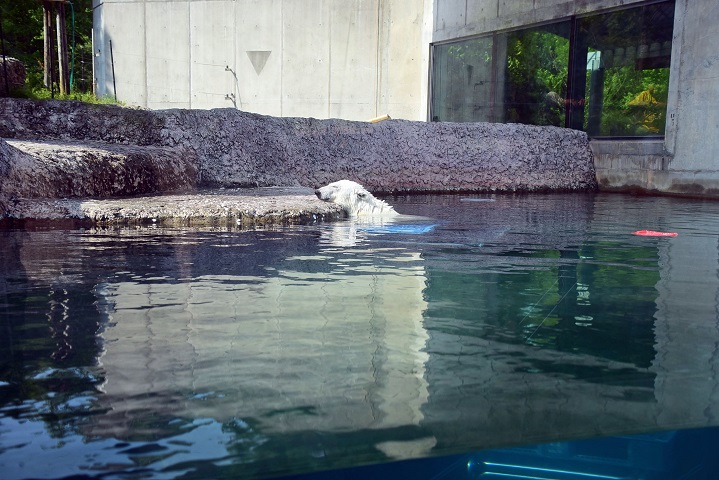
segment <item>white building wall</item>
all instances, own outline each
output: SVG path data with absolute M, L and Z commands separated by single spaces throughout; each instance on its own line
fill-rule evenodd
M 288 116 L 305 116 L 323 118 L 328 117 L 328 108 L 330 88 L 330 33 L 330 12 L 322 0 L 286 1 L 282 7 L 282 89 L 281 95 L 282 103 L 282 114 Z
M 396 118 L 422 120 L 426 119 L 427 81 L 432 2 L 426 0 L 96 0 L 94 25 L 97 91 L 99 95 L 113 96 L 116 88 L 118 101 L 153 109 L 172 108 L 207 108 L 230 107 L 268 115 L 364 120 L 386 114 Z M 110 39 L 114 48 L 110 58 Z
M 332 5 L 332 20 L 329 45 L 332 64 L 329 70 L 329 117 L 346 118 L 354 110 L 361 119 L 377 117 L 378 108 L 377 101 L 379 88 L 378 61 L 380 57 L 380 39 L 378 2 L 366 1 L 358 4 L 356 9 L 348 9 L 339 1 Z
M 94 10 L 93 27 L 96 93 L 100 96 L 114 97 L 132 104 L 147 106 L 146 64 L 145 5 L 134 0 L 117 0 L 113 2 L 93 2 Z
M 421 0 L 380 1 L 380 43 L 378 48 L 379 62 L 379 91 L 378 114 L 388 113 L 394 118 L 427 120 L 428 94 L 425 81 L 429 70 L 429 38 L 423 28 L 431 27 L 431 23 L 425 23 L 425 18 L 431 18 L 430 4 Z
M 163 2 L 147 2 L 144 7 L 145 21 L 145 79 L 146 97 L 144 106 L 151 108 L 182 108 L 188 105 L 191 90 L 190 73 L 191 45 L 185 40 L 189 37 L 190 29 L 189 21 L 190 13 L 190 1 L 169 3 Z M 115 69 L 120 79 L 124 71 L 142 70 L 142 66 L 137 64 L 123 66 L 122 70 Z M 124 48 L 133 55 L 142 56 L 131 51 L 133 43 L 130 39 L 123 38 L 120 34 L 123 30 L 118 29 L 118 36 L 128 45 Z M 131 35 L 143 34 L 131 28 Z
M 237 81 L 233 92 L 237 97 L 237 108 L 243 110 L 276 116 L 282 116 L 283 56 L 283 0 L 241 0 L 235 8 L 235 16 L 237 24 L 235 39 L 236 51 L 233 69 L 237 74 Z
M 237 71 L 236 64 L 236 19 L 234 1 L 226 0 L 222 1 L 190 1 L 188 16 L 189 28 L 185 33 L 190 36 L 184 39 L 185 43 L 189 38 L 189 57 L 186 61 L 189 74 L 188 91 L 189 105 L 182 108 L 198 108 L 203 109 L 224 106 L 233 106 L 232 102 L 237 100 L 237 81 L 233 73 Z M 178 42 L 182 42 L 183 38 L 178 38 Z M 152 106 L 150 108 L 164 108 Z

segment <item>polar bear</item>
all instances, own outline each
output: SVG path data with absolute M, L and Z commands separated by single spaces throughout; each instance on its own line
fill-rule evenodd
M 316 196 L 321 200 L 337 204 L 341 206 L 350 217 L 367 216 L 376 216 L 389 217 L 399 215 L 394 208 L 382 200 L 376 198 L 360 184 L 350 180 L 340 180 L 319 188 L 315 192 Z

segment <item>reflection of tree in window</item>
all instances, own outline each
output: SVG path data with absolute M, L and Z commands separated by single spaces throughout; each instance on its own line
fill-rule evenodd
M 567 38 L 548 31 L 534 30 L 524 30 L 509 34 L 507 44 L 507 84 L 505 95 L 506 121 L 530 124 L 564 126 L 564 101 L 567 83 L 569 50 L 569 42 Z
M 590 136 L 640 136 L 664 134 L 673 30 L 675 0 L 668 0 L 657 3 L 569 19 L 546 25 L 435 46 L 433 51 L 432 108 L 433 120 L 454 121 L 493 121 L 562 126 L 586 130 Z
M 597 71 L 587 67 L 587 104 L 601 102 L 593 109 L 601 113 L 595 120 L 589 117 L 587 109 L 584 113 L 584 127 L 590 134 L 606 136 L 632 136 L 663 135 L 665 130 L 674 5 L 673 0 L 638 8 L 634 8 L 586 18 L 581 21 L 579 31 L 585 38 L 590 52 L 599 51 L 601 56 L 601 73 L 604 80 L 597 84 L 591 81 L 592 74 Z M 592 88 L 601 90 L 601 92 L 592 92 Z
M 609 69 L 605 74 L 603 111 L 600 131 L 601 135 L 659 135 L 664 133 L 666 116 L 666 104 L 668 93 L 668 86 L 669 68 L 646 70 L 637 70 L 632 67 L 625 66 Z

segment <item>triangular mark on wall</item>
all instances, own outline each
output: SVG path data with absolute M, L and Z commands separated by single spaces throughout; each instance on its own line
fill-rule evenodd
M 253 66 L 258 76 L 261 73 L 272 51 L 246 51 L 247 55 Z

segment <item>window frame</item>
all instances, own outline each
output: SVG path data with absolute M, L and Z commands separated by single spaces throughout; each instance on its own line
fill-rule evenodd
M 564 124 L 559 126 L 585 131 L 590 137 L 604 140 L 621 139 L 636 139 L 641 140 L 664 139 L 667 133 L 668 105 L 664 107 L 665 126 L 660 134 L 630 135 L 605 135 L 589 132 L 591 124 L 584 125 L 588 88 L 587 73 L 586 69 L 588 41 L 580 38 L 579 25 L 590 18 L 597 18 L 611 13 L 643 9 L 652 5 L 667 3 L 674 9 L 676 0 L 648 0 L 648 1 L 559 18 L 509 29 L 491 31 L 486 33 L 437 42 L 430 45 L 429 78 L 427 117 L 430 121 L 453 121 L 439 119 L 437 109 L 437 82 L 435 71 L 437 64 L 438 47 L 445 47 L 449 45 L 460 45 L 466 42 L 490 38 L 492 55 L 490 79 L 492 83 L 492 91 L 497 92 L 499 88 L 497 82 L 506 80 L 500 77 L 497 55 L 499 35 L 510 35 L 515 32 L 527 31 L 566 22 L 570 24 L 569 43 L 569 56 L 567 66 L 567 80 L 565 101 Z M 498 120 L 497 111 L 501 109 L 502 102 L 493 94 L 490 99 L 490 104 L 486 106 L 489 110 L 492 123 L 509 123 L 504 119 Z M 670 72 L 673 62 L 670 54 L 668 67 Z M 671 38 L 676 30 L 676 25 L 673 20 Z M 577 67 L 581 63 L 585 64 L 581 67 Z M 592 110 L 587 111 L 592 116 Z M 455 120 L 461 122 L 466 120 Z

